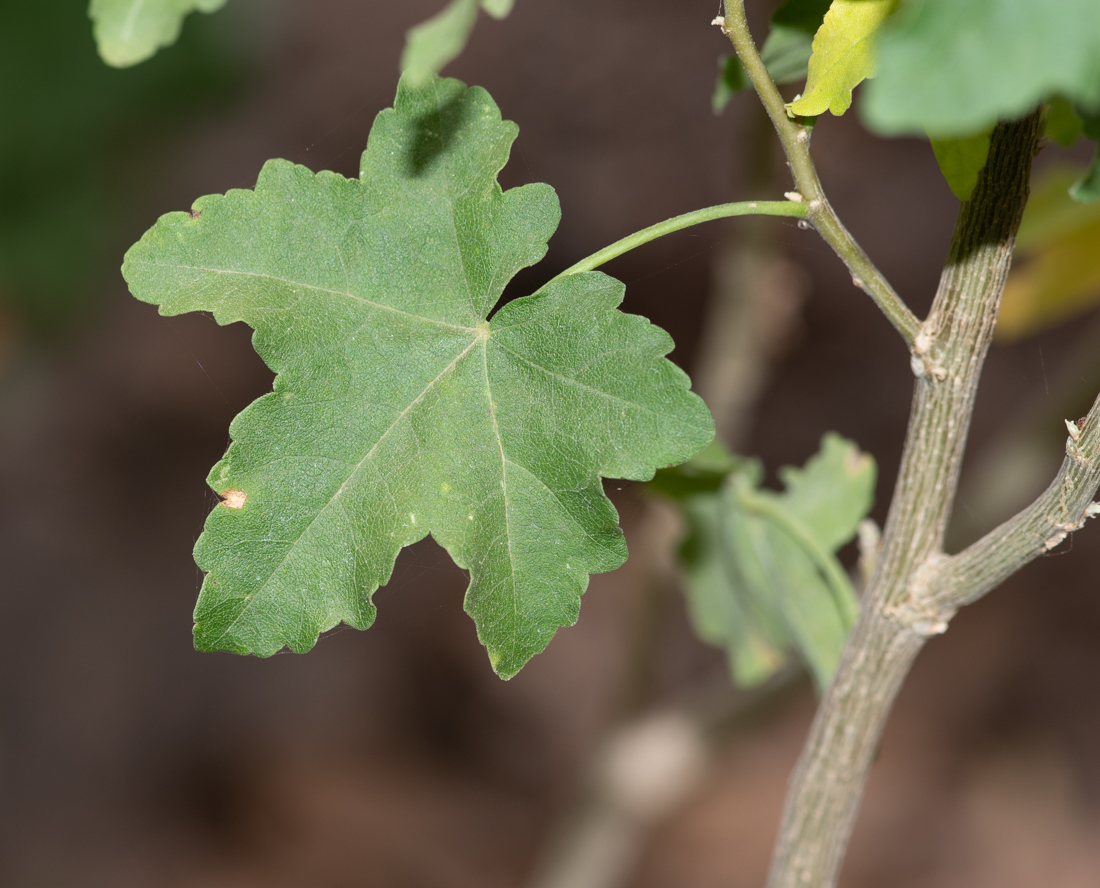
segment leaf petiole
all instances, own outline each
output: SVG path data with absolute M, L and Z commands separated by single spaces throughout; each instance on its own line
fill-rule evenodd
M 807 214 L 807 204 L 797 201 L 786 200 L 782 201 L 748 201 L 723 204 L 705 208 L 677 216 L 648 227 L 626 237 L 600 250 L 570 267 L 555 277 L 554 281 L 582 272 L 590 271 L 633 249 L 665 235 L 708 221 L 745 215 L 765 215 L 804 218 Z

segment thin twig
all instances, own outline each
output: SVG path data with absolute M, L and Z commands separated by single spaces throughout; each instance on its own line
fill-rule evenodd
M 1028 507 L 958 554 L 944 561 L 932 582 L 935 592 L 935 606 L 945 610 L 953 610 L 977 600 L 1036 557 L 1054 549 L 1089 518 L 1100 514 L 1100 505 L 1092 503 L 1100 484 L 1100 396 L 1085 419 L 1083 430 L 1075 421 L 1066 442 L 1066 457 L 1060 470 L 1045 492 Z
M 846 229 L 826 198 L 809 151 L 810 129 L 795 122 L 788 117 L 783 99 L 760 57 L 748 27 L 742 0 L 725 0 L 725 15 L 722 27 L 732 43 L 777 132 L 787 158 L 798 194 L 807 205 L 807 219 L 847 266 L 855 284 L 870 296 L 905 340 L 911 350 L 915 348 L 921 325 L 917 318 Z

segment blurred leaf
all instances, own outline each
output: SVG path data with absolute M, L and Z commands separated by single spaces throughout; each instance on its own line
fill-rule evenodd
M 1073 199 L 1083 203 L 1091 203 L 1100 199 L 1100 148 L 1098 148 L 1086 173 L 1070 187 L 1069 194 Z
M 1092 108 L 1100 104 L 1100 4 L 1095 0 L 1060 0 L 1053 2 L 1023 0 L 906 0 L 880 37 L 878 77 L 868 86 L 861 112 L 870 127 L 884 134 L 931 133 L 939 137 L 963 136 L 994 125 L 998 119 L 1018 118 L 1054 92 Z
M 338 622 L 365 629 L 374 620 L 373 592 L 390 577 L 399 550 L 431 534 L 471 576 L 465 603 L 497 673 L 510 678 L 564 626 L 574 624 L 590 574 L 618 568 L 627 556 L 615 509 L 602 490 L 600 476 L 649 480 L 657 467 L 686 460 L 713 439 L 713 421 L 685 374 L 666 359 L 672 338 L 643 318 L 618 311 L 625 287 L 601 272 L 576 273 L 494 310 L 507 283 L 519 270 L 540 261 L 561 214 L 554 189 L 540 183 L 502 191 L 497 180 L 518 131 L 483 90 L 436 78 L 416 89 L 402 80 L 394 106 L 376 117 L 356 180 L 275 160 L 264 165 L 255 190 L 202 197 L 190 213 L 168 213 L 127 254 L 122 271 L 136 298 L 159 304 L 163 315 L 210 309 L 221 324 L 242 321 L 254 327 L 256 350 L 277 375 L 273 390 L 232 421 L 233 444 L 208 476 L 211 487 L 226 499 L 210 513 L 195 558 L 207 573 L 195 612 L 196 647 L 270 656 L 285 646 L 304 652 Z
M 482 8 L 490 15 L 498 19 L 502 19 L 508 16 L 512 10 L 514 5 L 514 0 L 481 0 Z
M 1076 110 L 1082 125 L 1082 133 L 1098 144 L 1091 164 L 1085 175 L 1071 186 L 1069 193 L 1074 200 L 1084 203 L 1090 203 L 1100 198 L 1100 111 L 1087 111 L 1079 106 Z
M 820 688 L 828 682 L 858 608 L 853 590 L 834 552 L 855 536 L 859 524 L 871 507 L 876 475 L 874 460 L 832 432 L 823 437 L 821 449 L 803 468 L 785 467 L 779 473 L 787 489 L 782 493 L 758 489 L 762 473 L 758 461 L 737 459 L 715 444 L 680 468 L 659 473 L 651 487 L 678 500 L 690 531 L 679 553 L 685 572 L 685 589 L 693 624 L 701 639 L 727 649 L 735 681 L 747 686 L 764 680 L 784 662 L 783 651 L 794 645 L 810 667 Z
M 1009 341 L 1028 336 L 1087 311 L 1100 301 L 1100 203 L 1084 204 L 1073 200 L 1067 192 L 1068 185 L 1078 178 L 1079 171 L 1062 168 L 1049 171 L 1035 183 L 1019 231 L 1013 268 L 1004 291 L 996 332 L 998 340 Z
M 761 57 L 775 83 L 783 84 L 795 82 L 806 79 L 813 38 L 821 25 L 832 0 L 786 0 L 775 12 L 771 20 L 771 29 L 761 49 Z
M 141 202 L 146 187 L 137 177 L 146 171 L 145 159 L 156 145 L 177 141 L 186 120 L 198 109 L 234 96 L 250 56 L 239 48 L 227 49 L 235 34 L 226 34 L 226 22 L 202 18 L 187 30 L 177 47 L 134 70 L 118 71 L 103 65 L 90 38 L 85 0 L 3 0 L 0 11 L 0 311 L 13 317 L 18 327 L 44 337 L 77 320 L 100 292 L 105 276 L 117 273 L 118 255 L 126 245 L 121 230 L 133 212 L 148 212 Z
M 807 78 L 808 63 L 811 56 L 813 35 L 795 29 L 783 27 L 773 27 L 768 36 L 761 50 L 761 58 L 774 81 L 779 84 L 798 82 Z
M 722 444 L 715 439 L 691 459 L 677 466 L 659 469 L 648 486 L 656 492 L 673 499 L 685 499 L 698 493 L 718 491 L 728 475 L 736 471 L 747 474 L 757 485 L 763 478 L 763 469 L 758 460 L 741 458 L 730 454 Z
M 158 49 L 175 43 L 179 36 L 184 18 L 193 11 L 211 13 L 225 5 L 226 0 L 91 0 L 88 12 L 94 23 L 93 30 L 100 55 L 104 61 L 115 67 L 128 67 L 144 61 L 154 55 Z
M 813 41 L 813 52 L 809 61 L 806 89 L 802 97 L 787 106 L 790 113 L 808 117 L 822 114 L 827 110 L 839 117 L 851 106 L 853 89 L 865 79 L 875 75 L 875 47 L 878 31 L 896 8 L 898 0 L 833 0 Z
M 955 139 L 931 139 L 931 145 L 940 170 L 954 195 L 961 201 L 969 200 L 988 157 L 992 129 L 973 136 Z
M 727 528 L 721 520 L 721 498 L 716 494 L 705 496 L 695 496 L 683 502 L 682 509 L 690 532 L 680 549 L 679 555 L 684 571 L 689 613 L 695 633 L 704 641 L 728 651 L 731 670 L 736 682 L 742 686 L 751 687 L 765 680 L 787 661 L 783 651 L 792 643 L 768 606 L 762 606 L 754 599 L 752 589 L 767 588 L 767 578 L 762 575 L 747 581 L 740 578 L 744 570 L 761 569 L 757 560 L 746 564 L 735 556 L 727 558 L 728 539 L 744 529 L 739 523 Z M 743 565 L 737 574 L 737 580 L 731 581 L 730 572 L 739 562 Z M 750 559 L 755 559 L 751 545 L 746 548 Z
M 412 28 L 407 32 L 406 45 L 401 58 L 401 68 L 412 85 L 422 85 L 462 53 L 475 24 L 479 7 L 497 19 L 506 17 L 513 8 L 514 0 L 452 0 L 443 10 L 431 18 Z
M 717 115 L 721 113 L 735 94 L 749 87 L 749 79 L 738 57 L 734 54 L 730 54 L 719 57 L 718 63 L 720 71 L 716 83 L 712 99 L 712 111 Z
M 1047 116 L 1044 135 L 1065 147 L 1071 146 L 1082 135 L 1082 121 L 1075 111 L 1071 102 L 1061 95 L 1053 95 L 1047 101 Z
M 775 11 L 771 20 L 772 27 L 788 28 L 813 36 L 821 26 L 824 18 L 830 7 L 832 0 L 785 0 Z
M 819 452 L 810 458 L 802 468 L 787 466 L 777 472 L 787 491 L 776 498 L 781 507 L 805 526 L 823 549 L 834 551 L 854 538 L 859 524 L 872 508 L 877 471 L 874 459 L 868 454 L 862 453 L 854 443 L 833 432 L 823 435 Z

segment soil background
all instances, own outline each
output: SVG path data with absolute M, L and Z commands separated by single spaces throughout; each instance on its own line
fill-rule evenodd
M 215 499 L 203 479 L 227 445 L 229 419 L 272 384 L 241 325 L 222 328 L 203 315 L 167 319 L 129 297 L 116 269 L 123 252 L 164 211 L 188 208 L 195 196 L 249 186 L 270 156 L 353 175 L 375 113 L 392 103 L 404 30 L 437 11 L 437 0 L 232 0 L 226 10 L 186 29 L 222 27 L 247 68 L 230 97 L 208 103 L 175 129 L 136 119 L 120 137 L 148 145 L 125 178 L 125 216 L 83 287 L 96 297 L 78 322 L 47 338 L 31 336 L 14 311 L 4 317 L 0 396 L 0 883 L 11 888 L 123 886 L 523 887 L 549 838 L 575 801 L 594 750 L 616 720 L 646 579 L 632 566 L 592 578 L 579 619 L 508 684 L 495 678 L 461 604 L 466 578 L 430 540 L 402 553 L 392 582 L 377 594 L 378 622 L 368 631 L 334 630 L 310 654 L 257 659 L 193 651 L 190 617 L 201 578 L 189 552 Z M 1100 546 L 1091 527 L 956 618 L 947 634 L 929 643 L 899 699 L 876 762 L 842 885 L 966 888 L 1100 885 Z M 716 0 L 521 0 L 503 23 L 483 16 L 465 53 L 446 73 L 485 87 L 521 132 L 502 184 L 549 181 L 560 194 L 564 219 L 544 262 L 519 277 L 510 294 L 526 293 L 578 259 L 636 229 L 695 207 L 757 195 L 744 172 L 758 114 L 748 93 L 716 117 L 709 107 L 718 56 L 730 49 L 711 22 Z M 912 384 L 905 347 L 817 237 L 789 221 L 768 221 L 777 250 L 804 270 L 810 287 L 794 333 L 774 368 L 745 446 L 770 468 L 806 460 L 830 428 L 852 438 L 879 460 L 876 518 L 882 522 L 898 464 Z M 816 702 L 803 682 L 729 736 L 702 787 L 650 833 L 629 884 L 642 888 L 762 885 L 786 784 Z M 930 305 L 957 207 L 924 140 L 873 138 L 852 114 L 820 120 L 813 142 L 824 184 L 842 218 L 919 315 Z M 626 310 L 646 315 L 675 337 L 673 359 L 691 371 L 718 250 L 742 231 L 732 221 L 674 235 L 613 262 L 606 270 L 627 282 Z M 1024 405 L 1056 397 L 1049 387 L 1087 325 L 1072 324 L 992 353 L 982 384 L 966 471 L 970 473 Z M 671 703 L 725 674 L 722 655 L 694 640 L 678 597 L 663 606 L 652 658 L 651 704 Z M 631 543 L 651 506 L 636 485 L 607 482 Z M 750 3 L 756 34 L 764 34 L 768 4 Z

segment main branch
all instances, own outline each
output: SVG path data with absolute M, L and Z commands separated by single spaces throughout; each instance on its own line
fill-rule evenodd
M 769 881 L 770 888 L 833 888 L 859 807 L 868 770 L 892 703 L 912 663 L 928 637 L 944 631 L 953 610 L 936 597 L 934 585 L 947 559 L 941 548 L 954 496 L 981 368 L 989 346 L 1019 222 L 1027 198 L 1029 173 L 1039 134 L 1038 112 L 1023 120 L 1000 125 L 993 131 L 989 159 L 970 202 L 962 204 L 945 269 L 930 315 L 914 338 L 913 368 L 917 381 L 903 459 L 885 530 L 883 549 L 835 677 L 821 704 L 791 784 Z

